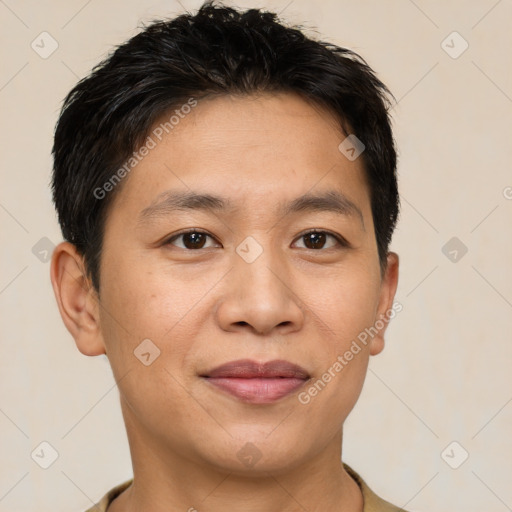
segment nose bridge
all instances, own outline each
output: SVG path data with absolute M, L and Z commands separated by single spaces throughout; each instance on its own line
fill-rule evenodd
M 277 326 L 291 330 L 299 328 L 302 323 L 302 311 L 290 283 L 290 273 L 283 257 L 276 248 L 271 248 L 268 244 L 260 243 L 253 239 L 246 239 L 237 247 L 233 257 L 233 270 L 220 308 L 218 312 L 220 321 L 224 329 L 230 330 L 237 326 L 248 324 L 259 333 L 267 333 Z
M 275 248 L 272 248 L 270 242 L 264 245 L 252 237 L 247 237 L 236 249 L 235 263 L 234 262 L 237 281 L 242 288 L 242 296 L 249 295 L 256 295 L 273 301 L 282 300 L 287 294 L 287 287 L 282 283 L 287 281 L 286 276 L 287 272 L 283 263 L 282 259 Z

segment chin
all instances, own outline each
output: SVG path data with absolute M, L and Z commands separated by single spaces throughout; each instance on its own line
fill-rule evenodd
M 239 433 L 231 438 L 227 442 L 218 444 L 219 449 L 212 451 L 211 444 L 207 447 L 210 451 L 202 454 L 205 461 L 216 467 L 221 471 L 227 471 L 242 476 L 268 476 L 269 473 L 276 474 L 289 471 L 299 464 L 306 455 L 307 450 L 302 453 L 296 450 L 299 445 L 303 450 L 308 447 L 303 446 L 304 439 L 296 438 L 290 435 L 286 436 L 286 444 L 280 436 L 275 438 L 268 434 L 271 429 L 264 433 L 246 429 L 247 435 L 243 436 Z

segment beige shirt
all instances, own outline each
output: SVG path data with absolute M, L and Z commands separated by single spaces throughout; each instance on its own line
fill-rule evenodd
M 395 506 L 380 498 L 372 491 L 358 474 L 344 463 L 344 467 L 360 487 L 363 497 L 363 512 L 407 512 L 403 509 Z M 113 488 L 94 506 L 85 512 L 106 512 L 112 501 L 131 485 L 133 480 L 131 479 Z

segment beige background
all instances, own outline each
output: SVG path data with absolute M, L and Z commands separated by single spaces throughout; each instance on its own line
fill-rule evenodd
M 285 19 L 315 27 L 324 38 L 362 53 L 399 99 L 393 115 L 400 154 L 399 176 L 403 213 L 391 248 L 401 255 L 401 274 L 397 298 L 405 307 L 390 325 L 385 352 L 373 359 L 361 399 L 346 425 L 344 459 L 363 475 L 377 493 L 408 510 L 448 512 L 497 512 L 512 510 L 512 374 L 512 174 L 511 170 L 512 144 L 512 4 L 511 0 L 453 1 L 432 0 L 238 1 L 239 6 L 264 6 L 281 12 Z M 2 64 L 0 81 L 1 135 L 2 145 L 0 207 L 1 234 L 0 299 L 2 357 L 0 361 L 0 511 L 83 511 L 113 486 L 132 476 L 129 454 L 114 381 L 106 359 L 81 356 L 61 322 L 49 283 L 49 265 L 34 255 L 32 249 L 43 236 L 57 244 L 61 239 L 49 193 L 52 135 L 61 102 L 68 90 L 113 46 L 135 34 L 138 23 L 200 6 L 200 1 L 71 0 L 50 2 L 2 0 L 0 4 Z M 45 440 L 58 452 L 58 459 L 45 471 L 31 457 L 31 452 Z M 43 60 L 30 46 L 46 30 L 60 45 L 52 55 Z M 441 249 L 454 236 L 469 249 L 453 263 Z M 470 457 L 457 469 L 450 468 L 462 459 L 465 449 Z M 453 58 L 463 47 L 465 39 L 470 47 L 457 58 Z M 459 442 L 443 456 L 442 451 L 453 441 Z

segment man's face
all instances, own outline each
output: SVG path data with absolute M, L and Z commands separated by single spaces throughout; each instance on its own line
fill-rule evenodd
M 160 140 L 147 156 L 132 170 L 110 209 L 105 228 L 101 265 L 100 334 L 118 383 L 129 437 L 161 456 L 165 451 L 199 463 L 242 472 L 248 469 L 243 454 L 261 457 L 253 469 L 272 471 L 311 458 L 339 438 L 342 424 L 358 398 L 365 378 L 369 355 L 382 350 L 382 336 L 375 336 L 338 371 L 331 368 L 363 330 L 372 326 L 391 305 L 395 282 L 381 278 L 368 188 L 365 181 L 361 158 L 351 161 L 337 149 L 344 136 L 330 115 L 291 94 L 225 97 L 202 101 Z M 267 380 L 213 379 L 212 369 L 235 360 L 250 360 L 261 363 L 280 359 L 303 367 L 309 379 L 276 378 Z M 326 201 L 303 201 L 299 207 L 285 209 L 303 195 L 334 197 L 335 193 L 350 202 L 326 209 Z M 223 201 L 195 201 L 177 208 L 171 199 L 177 194 L 211 195 Z M 316 393 L 308 391 L 330 368 L 332 378 Z M 304 236 L 313 229 L 321 233 Z

